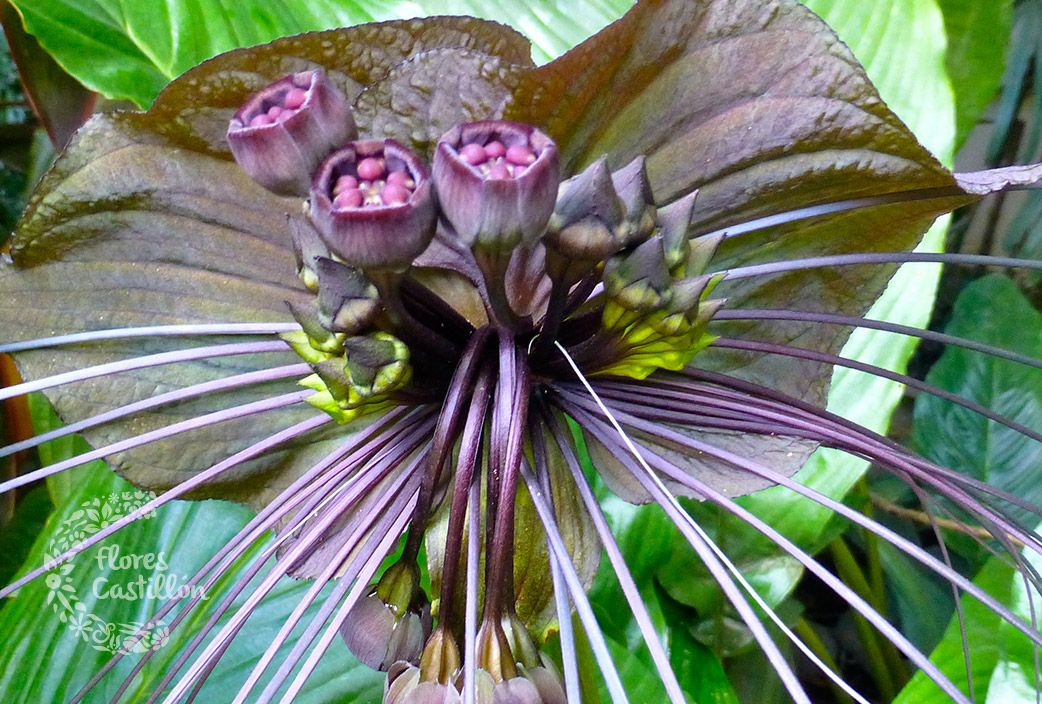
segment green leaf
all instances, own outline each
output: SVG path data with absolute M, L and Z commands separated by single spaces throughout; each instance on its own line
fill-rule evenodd
M 229 50 L 264 43 L 277 37 L 368 22 L 436 15 L 466 15 L 495 21 L 521 30 L 533 43 L 534 55 L 542 63 L 558 56 L 620 16 L 631 6 L 633 0 L 596 0 L 567 7 L 551 0 L 509 5 L 489 0 L 450 2 L 446 0 L 320 0 L 304 3 L 287 0 L 183 0 L 165 4 L 163 13 L 143 0 L 14 0 L 28 32 L 36 37 L 64 68 L 85 85 L 113 99 L 128 99 L 146 108 L 167 83 L 198 63 Z M 527 49 L 520 62 L 530 60 Z
M 1042 487 L 1038 481 L 1037 469 L 1042 459 L 1042 450 L 1037 443 L 1017 432 L 966 409 L 923 393 L 916 399 L 913 441 L 922 455 L 929 460 L 976 478 L 1034 504 L 1042 503 Z M 1042 370 L 950 345 L 928 374 L 927 382 L 991 409 L 1009 419 L 1035 429 L 1042 430 Z M 1001 275 L 990 275 L 974 282 L 964 289 L 957 300 L 946 333 L 972 339 L 1035 358 L 1042 358 L 1042 318 L 1011 280 Z M 1024 520 L 1031 514 L 1011 506 L 1011 514 Z
M 719 660 L 713 652 L 696 640 L 682 628 L 672 628 L 670 632 L 670 660 L 682 688 L 696 704 L 740 704 L 737 695 L 734 691 Z
M 515 28 L 527 37 L 533 44 L 533 57 L 537 63 L 544 63 L 562 54 L 623 15 L 633 4 L 633 0 L 588 0 L 584 2 L 561 3 L 556 0 L 532 0 L 522 3 L 506 3 L 495 0 L 382 0 L 371 4 L 372 11 L 381 18 L 432 15 L 466 15 L 502 23 Z
M 0 673 L 0 699 L 11 704 L 68 701 L 106 662 L 112 653 L 99 644 L 107 632 L 126 638 L 125 627 L 148 620 L 163 600 L 152 598 L 118 598 L 116 587 L 141 583 L 162 590 L 161 579 L 172 589 L 181 584 L 248 521 L 250 512 L 233 504 L 212 502 L 174 502 L 73 559 L 66 570 L 60 569 L 20 590 L 0 611 L 0 659 L 9 664 Z M 245 677 L 244 668 L 250 667 L 311 583 L 285 578 L 256 609 L 200 693 L 207 701 L 231 701 Z M 61 502 L 34 546 L 27 564 L 38 565 L 64 541 L 79 541 L 77 528 L 98 524 L 83 514 L 93 508 L 101 516 L 121 515 L 127 498 L 136 495 L 131 486 L 101 465 L 79 473 L 76 489 Z M 383 677 L 355 661 L 338 639 L 297 702 L 315 703 L 372 702 L 380 698 Z M 130 690 L 141 696 L 167 672 L 179 652 L 200 629 L 211 610 L 250 563 L 244 559 L 207 594 L 201 611 L 188 618 L 159 650 Z M 85 701 L 91 704 L 108 701 L 139 656 L 132 653 Z M 291 648 L 299 633 L 288 641 Z M 247 554 L 257 556 L 257 548 Z
M 955 91 L 956 107 L 956 146 L 960 146 L 1000 88 L 1013 22 L 1013 3 L 1009 0 L 937 0 L 943 14 L 948 43 L 945 62 Z
M 1031 641 L 1007 624 L 993 611 L 972 598 L 963 598 L 966 631 L 975 700 L 992 704 L 1027 704 L 1037 701 L 1034 686 L 1024 687 L 1034 672 L 1034 654 Z M 1032 618 L 1023 578 L 1002 557 L 992 557 L 981 570 L 974 582 L 1030 624 Z M 965 647 L 958 618 L 954 615 L 941 641 L 929 658 L 962 692 L 970 691 L 966 671 Z M 914 675 L 892 704 L 942 704 L 952 700 L 921 671 Z M 1038 569 L 1037 555 L 1024 550 L 1024 559 Z M 1033 595 L 1036 611 L 1039 596 L 1037 592 Z
M 0 585 L 7 585 L 26 559 L 34 542 L 41 531 L 53 508 L 50 498 L 45 487 L 36 487 L 20 499 L 8 521 L 0 524 L 0 541 L 6 547 L 0 555 Z
M 71 74 L 88 87 L 114 99 L 128 99 L 146 107 L 168 82 L 196 64 L 225 51 L 266 42 L 283 35 L 350 25 L 374 19 L 361 3 L 344 0 L 317 0 L 304 3 L 285 0 L 177 0 L 161 5 L 139 0 L 13 0 L 27 30 Z

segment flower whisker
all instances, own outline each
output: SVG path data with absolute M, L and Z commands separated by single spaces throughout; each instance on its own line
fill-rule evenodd
M 724 276 L 725 280 L 736 280 L 807 269 L 876 264 L 930 263 L 953 264 L 975 266 L 990 266 L 1042 270 L 1042 261 L 1000 256 L 944 252 L 940 253 L 920 252 L 864 252 L 853 254 L 843 254 L 784 260 L 766 263 L 737 266 L 712 272 Z
M 975 402 L 948 391 L 906 375 L 893 372 L 878 366 L 817 351 L 788 345 L 749 340 L 717 337 L 710 346 L 728 349 L 751 351 L 796 358 L 832 365 L 842 366 L 898 382 L 968 409 L 1042 444 L 1042 434 L 1031 429 Z
M 598 532 L 599 537 L 647 646 L 670 700 L 676 704 L 684 704 L 685 698 L 660 640 L 619 547 L 612 533 L 602 510 L 599 505 L 565 434 L 559 423 L 550 414 L 544 414 L 544 419 L 547 424 L 571 474 L 572 478 Z M 547 441 L 542 434 L 535 434 L 534 441 L 537 447 L 544 446 Z
M 305 611 L 318 596 L 323 586 L 342 571 L 346 560 L 370 527 L 369 520 L 360 520 L 358 525 L 345 528 L 343 532 L 352 536 L 345 541 L 343 546 L 330 559 L 328 564 L 316 578 L 315 582 L 293 610 L 254 667 L 249 677 L 240 689 L 233 703 L 238 704 L 243 701 L 256 684 L 296 625 L 303 617 Z M 393 511 L 391 497 L 412 493 L 405 488 L 407 483 L 415 480 L 416 468 L 427 459 L 422 456 L 415 459 L 391 485 L 380 492 L 382 499 L 370 496 L 375 505 L 371 510 L 371 516 Z M 415 452 L 425 438 L 426 432 L 416 436 L 414 441 L 406 446 Z M 343 511 L 332 505 L 326 514 L 334 517 Z M 350 568 L 340 578 L 350 582 Z M 359 518 L 370 518 L 365 514 L 360 514 Z M 379 531 L 373 531 L 372 535 L 378 535 Z M 322 533 L 317 533 L 319 540 Z
M 1042 370 L 1042 360 L 1038 359 L 966 338 L 889 322 L 839 314 L 800 310 L 766 309 L 731 309 L 723 308 L 714 317 L 717 321 L 733 320 L 737 321 L 748 320 L 794 321 L 842 325 L 877 330 L 914 337 L 924 340 L 968 349 Z
M 772 540 L 821 578 L 852 606 L 873 623 L 955 701 L 969 704 L 969 700 L 922 652 L 917 649 L 851 589 L 775 531 L 771 536 Z M 610 412 L 606 415 L 611 425 L 604 424 L 583 412 L 576 411 L 584 424 L 605 446 L 618 452 L 623 452 L 627 449 L 637 457 L 640 464 L 644 466 L 649 486 L 656 480 L 661 483 L 650 466 L 654 465 L 673 479 L 684 483 L 696 491 L 705 490 L 704 496 L 711 499 L 722 496 L 654 453 L 647 450 L 639 451 L 634 447 L 625 449 L 612 438 L 613 425 L 618 422 Z M 656 496 L 656 501 L 664 508 L 671 507 L 674 520 L 686 525 L 693 531 L 698 531 L 697 525 L 663 486 L 662 493 Z M 636 474 L 640 469 L 629 457 L 619 454 L 620 461 Z M 743 519 L 762 532 L 762 528 L 771 529 L 750 515 L 743 515 Z M 714 454 L 709 445 L 703 445 L 703 452 Z M 720 505 L 730 511 L 731 507 L 721 500 Z M 728 453 L 717 451 L 723 460 Z M 742 462 L 742 468 L 752 463 Z M 625 420 L 625 415 L 620 413 L 619 418 Z
M 242 606 L 214 637 L 181 678 L 164 701 L 172 703 L 177 701 L 191 683 L 216 662 L 227 645 L 252 613 L 253 608 L 306 552 L 314 548 L 316 543 L 349 506 L 364 495 L 366 487 L 360 486 L 354 491 L 347 491 L 321 513 L 271 569 Z M 405 488 L 409 482 L 415 483 L 415 468 L 421 463 L 418 459 L 413 461 L 392 485 L 374 497 L 374 512 L 393 511 L 394 503 L 405 504 L 412 492 Z M 367 534 L 371 526 L 360 521 L 352 530 L 345 531 L 348 536 L 315 582 L 324 584 L 341 566 L 344 560 Z M 364 558 L 351 563 L 342 581 L 349 584 L 354 581 L 354 571 L 362 569 Z M 170 682 L 181 664 L 191 655 L 187 651 L 167 675 Z M 320 589 L 312 585 L 303 600 L 310 604 Z M 245 586 L 249 579 L 244 575 L 241 586 Z M 156 688 L 156 694 L 163 692 L 163 686 Z M 385 463 L 389 466 L 401 456 Z M 227 602 L 230 606 L 233 595 L 229 595 Z M 381 535 L 374 531 L 370 535 Z
M 276 409 L 304 402 L 313 393 L 309 391 L 298 391 L 225 409 L 186 420 L 128 438 L 41 468 L 0 483 L 0 493 L 2 493 L 89 462 L 169 437 L 229 420 L 267 412 Z
M 311 468 L 289 486 L 272 502 L 266 506 L 196 572 L 186 584 L 193 588 L 208 574 L 213 573 L 204 584 L 202 590 L 194 594 L 188 605 L 178 613 L 169 627 L 172 632 L 201 599 L 201 595 L 213 586 L 224 572 L 258 539 L 300 503 L 326 485 L 335 483 L 344 473 L 338 472 L 328 476 L 323 474 L 342 460 L 348 467 L 370 455 L 383 444 L 386 433 L 382 433 L 388 426 L 406 415 L 405 409 L 397 409 L 388 413 L 381 423 L 374 423 Z M 295 515 L 293 524 L 285 527 L 272 543 L 277 546 L 291 538 L 303 525 L 303 521 L 333 497 L 327 494 L 317 506 L 311 500 Z M 117 652 L 94 676 L 69 704 L 77 704 L 122 658 L 125 653 Z M 162 619 L 182 601 L 184 597 L 167 601 L 147 623 L 132 637 L 139 638 L 153 623 Z M 155 651 L 150 651 L 142 657 L 126 680 L 126 685 L 143 668 Z M 391 434 L 398 432 L 399 428 L 391 428 Z M 419 413 L 415 410 L 410 414 L 414 417 Z
M 115 533 L 122 528 L 149 514 L 157 508 L 203 485 L 214 478 L 238 465 L 264 453 L 286 441 L 299 437 L 330 422 L 331 418 L 324 415 L 317 415 L 270 436 L 233 455 L 158 496 L 130 513 L 100 530 L 76 545 L 19 578 L 0 590 L 0 599 L 9 595 L 80 553 Z
M 6 399 L 71 383 L 122 372 L 169 364 L 227 356 L 233 356 L 286 351 L 288 347 L 283 341 L 270 341 L 238 343 L 192 348 L 148 355 L 79 369 L 8 387 L 0 388 L 0 400 Z
M 625 704 L 629 701 L 614 662 L 608 649 L 604 634 L 599 625 L 556 524 L 553 513 L 541 488 L 526 461 L 522 461 L 519 468 L 519 474 L 524 481 L 544 529 L 552 560 L 557 563 L 562 572 L 567 588 L 596 658 L 614 704 Z
M 271 322 L 273 323 L 216 323 L 176 324 L 104 329 L 0 344 L 0 354 L 8 354 L 16 352 L 106 340 L 127 339 L 142 337 L 149 338 L 169 336 L 180 337 L 247 335 L 277 334 L 295 332 L 301 328 L 297 323 Z
M 404 500 L 400 508 L 393 507 L 374 527 L 363 551 L 369 552 L 369 557 L 358 559 L 352 563 L 352 570 L 358 569 L 350 579 L 341 579 L 305 632 L 298 641 L 258 699 L 256 704 L 268 704 L 291 672 L 324 623 L 328 626 L 281 700 L 282 704 L 290 704 L 298 693 L 338 633 L 340 628 L 364 592 L 366 586 L 374 577 L 382 561 L 391 550 L 404 531 L 415 504 L 415 488 L 399 496 L 396 501 Z M 381 539 L 370 549 L 370 544 L 378 535 Z M 335 615 L 329 616 L 339 603 L 340 608 Z
M 197 384 L 154 396 L 93 416 L 0 448 L 0 458 L 41 445 L 47 442 L 63 437 L 140 412 L 189 399 L 209 395 L 222 391 L 282 379 L 305 376 L 310 373 L 310 367 L 306 364 L 295 364 L 254 371 Z
M 590 383 L 563 346 L 556 342 L 559 351 L 621 438 L 629 451 L 646 470 L 646 475 L 635 468 L 624 454 L 616 454 L 620 461 L 628 465 L 631 472 L 643 487 L 670 516 L 700 557 L 754 636 L 789 693 L 796 702 L 810 703 L 806 693 L 780 651 L 759 620 L 703 537 L 700 527 L 695 524 L 658 477 L 650 468 L 633 442 L 594 390 Z M 601 442 L 612 441 L 609 435 L 597 434 Z
M 677 433 L 620 412 L 614 415 L 633 428 L 689 448 L 694 451 L 714 456 L 744 470 L 771 480 L 834 511 L 885 540 L 948 580 L 955 583 L 967 593 L 984 603 L 1019 631 L 1041 646 L 1042 635 L 1009 609 L 958 572 L 951 569 L 935 557 L 885 526 L 842 503 L 788 478 L 766 466 Z M 580 408 L 567 406 L 568 411 L 592 422 L 598 422 L 591 413 Z

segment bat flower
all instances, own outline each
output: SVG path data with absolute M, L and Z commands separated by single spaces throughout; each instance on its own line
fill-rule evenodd
M 986 526 L 1032 583 L 1039 578 L 1019 557 L 1021 548 L 1042 554 L 1042 539 L 1009 516 L 1024 501 L 928 461 L 824 408 L 834 365 L 849 366 L 943 396 L 1037 441 L 1033 431 L 925 383 L 838 356 L 851 328 L 865 326 L 929 337 L 929 333 L 862 318 L 902 261 L 965 261 L 957 255 L 911 253 L 935 217 L 995 190 L 1034 182 L 1036 168 L 954 175 L 939 164 L 885 106 L 852 55 L 816 15 L 788 0 L 640 1 L 625 17 L 553 63 L 535 68 L 527 41 L 503 26 L 464 17 L 396 22 L 291 37 L 215 57 L 172 82 L 148 112 L 97 115 L 88 122 L 34 193 L 0 271 L 2 352 L 14 353 L 25 383 L 0 390 L 0 399 L 43 390 L 68 427 L 1 450 L 4 456 L 65 433 L 83 433 L 94 450 L 0 484 L 5 491 L 99 458 L 154 499 L 0 591 L 4 596 L 173 498 L 220 498 L 244 503 L 258 513 L 186 586 L 209 588 L 235 564 L 251 564 L 233 596 L 209 607 L 210 620 L 149 691 L 169 703 L 193 698 L 256 607 L 285 575 L 312 580 L 300 603 L 255 659 L 234 701 L 292 701 L 334 643 L 386 674 L 385 702 L 577 702 L 599 677 L 614 703 L 628 700 L 609 643 L 587 595 L 599 570 L 618 579 L 619 611 L 628 611 L 670 702 L 686 701 L 675 664 L 601 504 L 655 504 L 716 587 L 735 638 L 760 648 L 795 702 L 812 700 L 765 621 L 770 621 L 853 699 L 866 702 L 777 616 L 695 516 L 709 506 L 761 533 L 799 568 L 813 574 L 956 702 L 971 699 L 870 603 L 798 544 L 734 498 L 771 487 L 784 486 L 880 537 L 1042 645 L 1038 631 L 950 565 L 867 515 L 791 478 L 821 445 L 866 459 L 967 520 Z M 187 629 L 201 591 L 186 589 L 152 616 Z M 118 652 L 73 701 L 81 701 L 125 655 Z M 580 672 L 580 656 L 600 672 Z

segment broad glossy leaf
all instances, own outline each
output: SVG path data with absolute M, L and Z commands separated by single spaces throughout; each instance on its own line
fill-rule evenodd
M 305 3 L 287 1 L 180 0 L 167 6 L 167 12 L 159 16 L 151 5 L 130 0 L 94 0 L 82 3 L 65 0 L 15 0 L 27 28 L 80 81 L 112 98 L 126 98 L 147 107 L 168 82 L 193 66 L 223 51 L 258 44 L 278 37 L 307 31 L 331 29 L 365 22 L 411 18 L 427 15 L 465 15 L 495 21 L 517 28 L 533 42 L 532 52 L 541 63 L 556 57 L 622 15 L 632 4 L 631 0 L 601 0 L 567 4 L 549 0 L 507 5 L 489 0 L 450 2 L 443 0 L 323 0 Z M 530 53 L 524 48 L 523 61 L 527 61 Z
M 134 0 L 20 0 L 13 3 L 23 17 L 26 29 L 73 75 L 89 87 L 115 99 L 126 98 L 146 107 L 168 82 L 196 64 L 223 51 L 268 41 L 283 35 L 359 23 L 375 19 L 360 2 L 330 0 L 302 3 L 289 0 L 218 0 L 179 0 L 159 6 Z
M 161 590 L 160 578 L 189 576 L 250 519 L 249 511 L 225 502 L 175 502 L 71 561 L 69 571 L 56 570 L 58 577 L 38 580 L 20 590 L 16 598 L 8 599 L 0 613 L 0 659 L 7 663 L 0 674 L 0 699 L 11 704 L 68 701 L 112 655 L 96 645 L 95 631 L 126 636 L 123 627 L 149 619 L 161 602 L 153 598 L 115 599 L 115 586 L 136 583 L 139 578 Z M 310 585 L 287 578 L 255 611 L 200 693 L 207 701 L 231 701 L 251 665 Z M 84 504 L 97 503 L 96 510 L 112 507 L 119 511 L 119 497 L 133 495 L 133 488 L 102 465 L 80 473 L 75 491 L 59 504 L 46 529 L 38 537 L 27 564 L 41 564 L 45 550 L 65 537 L 71 528 L 85 522 L 73 517 L 84 512 Z M 297 701 L 316 704 L 378 701 L 382 688 L 382 677 L 355 661 L 339 640 Z M 244 561 L 208 593 L 202 612 L 189 618 L 156 653 L 131 691 L 145 692 L 165 674 L 181 649 L 197 633 L 210 613 L 204 606 L 216 604 L 248 563 Z M 108 701 L 139 656 L 132 654 L 84 701 L 92 704 Z M 123 558 L 140 556 L 137 569 L 107 560 L 115 548 Z M 153 567 L 146 568 L 141 560 L 154 555 Z M 157 559 L 162 553 L 164 568 Z
M 921 395 L 916 399 L 914 441 L 923 456 L 941 465 L 967 474 L 1033 503 L 1042 502 L 1042 487 L 1039 483 L 1037 471 L 1042 458 L 1042 450 L 1037 443 L 1010 429 L 931 396 Z M 1032 428 L 1042 428 L 1042 371 L 1013 362 L 950 346 L 927 375 L 927 381 L 991 409 L 1014 421 Z M 976 340 L 1035 358 L 1042 358 L 1042 317 L 1009 278 L 995 274 L 975 281 L 960 294 L 946 330 L 948 334 Z M 1010 512 L 1023 520 L 1030 516 L 1027 512 L 1011 507 Z
M 981 114 L 995 96 L 1000 86 L 1013 23 L 1013 3 L 1009 0 L 937 0 L 943 15 L 948 42 L 946 64 L 951 77 L 956 99 L 956 144 L 961 145 Z
M 667 203 L 693 188 L 700 188 L 694 233 L 707 232 L 773 212 L 860 194 L 892 191 L 898 183 L 925 187 L 951 185 L 950 178 L 881 102 L 847 48 L 822 27 L 818 18 L 792 2 L 641 3 L 623 19 L 557 61 L 534 71 L 535 85 L 522 84 L 517 109 L 506 114 L 543 125 L 561 144 L 563 163 L 575 169 L 607 152 L 610 166 L 619 167 L 638 154 L 647 154 L 649 174 L 658 199 Z M 825 252 L 880 250 L 911 247 L 940 210 L 955 203 L 882 208 L 733 238 L 723 248 L 717 266 Z M 748 281 L 718 289 L 735 306 L 799 307 L 812 300 L 816 308 L 862 314 L 889 277 L 890 271 L 872 268 L 831 273 L 798 273 L 775 277 L 770 282 Z M 829 374 L 816 365 L 711 351 L 701 354 L 695 363 L 725 369 L 823 403 Z M 801 345 L 838 351 L 846 335 L 814 325 L 722 325 L 717 332 L 787 342 L 799 338 Z M 627 55 L 618 54 L 619 45 L 636 47 Z

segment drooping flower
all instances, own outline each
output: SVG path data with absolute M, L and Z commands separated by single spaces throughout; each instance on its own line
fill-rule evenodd
M 625 501 L 658 504 L 696 551 L 797 702 L 809 698 L 742 591 L 747 586 L 676 498 L 703 499 L 755 526 L 851 604 L 957 700 L 967 700 L 910 642 L 803 550 L 731 499 L 767 486 L 786 485 L 870 529 L 990 606 L 1039 643 L 1039 635 L 947 565 L 864 516 L 789 479 L 819 444 L 864 456 L 942 496 L 1039 553 L 1042 541 L 974 494 L 986 491 L 820 409 L 844 337 L 796 314 L 789 325 L 738 322 L 747 309 L 815 307 L 848 322 L 867 311 L 891 271 L 843 265 L 902 262 L 932 218 L 1006 181 L 1032 181 L 1035 172 L 957 179 L 931 158 L 879 100 L 858 65 L 817 18 L 791 2 L 646 2 L 576 51 L 541 69 L 527 64 L 524 43 L 503 27 L 449 19 L 381 26 L 381 52 L 325 53 L 321 34 L 218 57 L 174 82 L 148 113 L 96 117 L 34 195 L 0 279 L 0 293 L 35 313 L 0 313 L 0 322 L 20 340 L 67 332 L 80 336 L 13 346 L 28 382 L 7 395 L 43 388 L 68 421 L 104 415 L 76 426 L 132 483 L 165 493 L 130 517 L 188 493 L 246 501 L 259 513 L 218 562 L 237 559 L 268 528 L 280 535 L 261 555 L 275 560 L 249 598 L 256 604 L 284 574 L 314 579 L 309 604 L 323 585 L 336 585 L 306 643 L 294 648 L 259 696 L 269 702 L 301 663 L 283 698 L 290 701 L 333 639 L 341 637 L 366 662 L 388 671 L 387 702 L 576 700 L 579 683 L 571 621 L 574 606 L 613 700 L 626 698 L 586 594 L 604 550 L 672 702 L 684 696 L 582 468 L 576 430 L 604 484 Z M 317 63 L 354 113 L 342 118 L 343 135 L 278 177 L 233 146 L 243 130 L 272 128 L 285 113 L 312 105 L 280 66 Z M 204 680 L 250 611 L 241 608 L 196 655 L 156 686 L 175 702 Z M 237 701 L 247 699 L 303 612 L 282 628 L 247 679 Z M 178 337 L 239 335 L 260 339 L 183 349 Z M 560 677 L 543 645 L 555 619 L 562 650 Z M 185 414 L 150 412 L 164 401 L 198 399 Z M 429 592 L 416 583 L 422 547 L 432 579 Z M 363 27 L 334 34 L 366 45 Z M 378 572 L 403 535 L 395 567 Z M 167 389 L 154 399 L 136 399 L 144 387 Z M 60 384 L 91 378 L 86 394 Z M 729 65 L 743 42 L 748 65 Z M 293 171 L 311 159 L 310 181 Z M 306 209 L 298 185 L 312 184 Z

